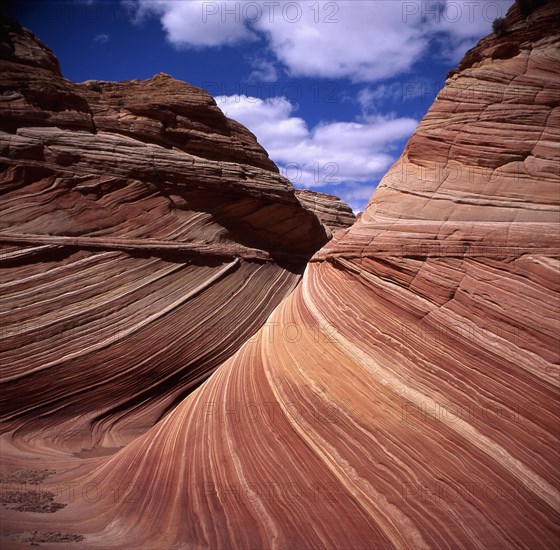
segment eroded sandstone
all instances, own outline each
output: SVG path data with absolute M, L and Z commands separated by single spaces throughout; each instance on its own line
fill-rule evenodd
M 30 438 L 42 442 L 48 468 L 66 464 L 59 481 L 102 489 L 95 503 L 82 498 L 47 519 L 33 520 L 37 528 L 82 533 L 89 547 L 140 548 L 508 548 L 547 549 L 558 545 L 559 481 L 558 425 L 560 221 L 559 217 L 558 98 L 560 94 L 558 3 L 549 1 L 523 17 L 517 4 L 508 12 L 508 41 L 520 47 L 494 57 L 487 53 L 502 45 L 502 37 L 491 36 L 483 40 L 451 76 L 394 167 L 390 170 L 357 223 L 315 254 L 300 286 L 274 311 L 263 328 L 160 422 L 111 457 L 79 464 L 53 454 L 51 443 L 35 430 L 14 444 L 23 449 Z M 7 521 L 23 530 L 30 525 L 12 512 Z M 107 434 L 114 412 L 98 425 Z M 141 417 L 145 409 L 140 402 L 131 415 Z M 45 270 L 29 267 L 28 278 Z M 161 323 L 160 338 L 171 325 Z

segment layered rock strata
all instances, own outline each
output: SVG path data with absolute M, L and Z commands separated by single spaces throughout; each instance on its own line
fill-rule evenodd
M 356 218 L 351 208 L 338 197 L 331 195 L 314 191 L 304 190 L 296 190 L 296 195 L 298 199 L 305 207 L 313 212 L 325 226 L 333 232 L 350 227 L 356 220 Z
M 76 451 L 106 446 L 119 447 L 154 424 L 255 333 L 280 301 L 294 289 L 310 256 L 328 240 L 331 231 L 296 197 L 294 190 L 246 127 L 226 118 L 208 93 L 160 73 L 147 81 L 72 83 L 62 77 L 56 56 L 30 33 L 8 18 L 2 20 L 2 42 L 0 48 L 0 155 L 1 179 L 0 234 L 3 293 L 2 298 L 1 402 L 4 428 L 34 438 L 40 426 L 42 440 Z M 334 221 L 340 208 L 340 223 L 348 225 L 353 221 L 343 203 L 322 201 Z
M 10 511 L 8 523 L 21 531 L 32 525 L 53 526 L 84 537 L 90 548 L 353 548 L 552 548 L 559 542 L 558 364 L 560 235 L 558 133 L 560 83 L 558 3 L 536 2 L 533 12 L 521 14 L 517 3 L 507 15 L 507 37 L 491 36 L 481 42 L 449 79 L 395 166 L 388 173 L 359 221 L 315 255 L 296 291 L 284 300 L 254 337 L 152 429 L 109 458 L 67 463 L 52 454 L 43 464 L 60 470 L 52 479 L 82 488 L 97 487 L 96 502 L 80 498 L 47 520 L 25 519 Z M 519 46 L 493 58 L 486 53 L 503 42 Z

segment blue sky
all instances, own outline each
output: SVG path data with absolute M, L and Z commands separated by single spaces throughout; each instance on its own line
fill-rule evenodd
M 405 144 L 444 83 L 447 71 L 456 66 L 465 52 L 490 31 L 493 19 L 505 15 L 513 0 L 191 0 L 63 0 L 24 1 L 10 3 L 9 12 L 47 44 L 59 58 L 64 76 L 78 82 L 90 79 L 109 80 L 146 79 L 161 71 L 211 92 L 227 115 L 246 124 L 295 186 L 339 195 L 357 211 L 362 210 L 385 172 L 399 156 Z

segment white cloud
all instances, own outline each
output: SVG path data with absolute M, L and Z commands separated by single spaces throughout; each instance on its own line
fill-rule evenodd
M 278 72 L 275 66 L 272 62 L 261 59 L 257 59 L 252 62 L 253 71 L 250 75 L 248 80 L 251 82 L 255 81 L 270 82 L 277 82 L 278 78 Z
M 369 114 L 378 112 L 380 105 L 384 106 L 386 102 L 403 104 L 416 99 L 423 101 L 429 100 L 431 102 L 440 90 L 440 87 L 434 82 L 422 77 L 416 77 L 413 79 L 403 79 L 399 82 L 385 83 L 374 86 L 368 86 L 360 89 L 356 96 L 356 100 L 361 109 L 364 116 Z
M 403 23 L 401 3 L 389 1 L 364 2 L 360 0 L 346 0 L 342 2 L 322 2 L 315 4 L 301 2 L 301 19 L 296 23 L 289 22 L 288 13 L 271 20 L 262 18 L 257 28 L 266 33 L 272 50 L 293 76 L 327 77 L 332 78 L 348 77 L 356 81 L 381 79 L 408 70 L 427 45 L 428 41 L 417 26 Z
M 408 118 L 395 118 L 380 116 L 366 118 L 363 122 L 334 122 L 321 124 L 310 129 L 304 120 L 294 115 L 294 107 L 285 97 L 277 97 L 267 100 L 251 97 L 234 95 L 217 97 L 216 101 L 227 116 L 240 122 L 250 129 L 284 173 L 298 187 L 311 187 L 315 188 L 340 185 L 342 189 L 349 184 L 369 182 L 383 175 L 395 160 L 395 144 L 407 139 L 415 129 L 418 121 Z
M 370 113 L 375 113 L 378 109 L 378 105 L 388 100 L 399 100 L 403 101 L 403 83 L 399 82 L 389 84 L 381 84 L 375 87 L 366 87 L 361 89 L 357 94 L 356 99 L 362 110 L 362 115 L 365 116 Z
M 222 5 L 228 5 L 234 9 L 238 1 L 229 0 L 212 2 L 207 0 L 138 0 L 127 5 L 134 7 L 133 17 L 135 21 L 140 21 L 144 18 L 153 15 L 158 16 L 169 40 L 173 45 L 179 48 L 191 47 L 198 48 L 223 46 L 258 40 L 258 35 L 246 26 L 244 18 L 233 15 L 227 16 L 227 12 L 221 9 Z
M 101 34 L 96 35 L 93 40 L 98 43 L 102 44 L 106 44 L 110 39 L 110 37 L 109 35 L 105 33 L 101 33 Z
M 356 82 L 379 80 L 407 72 L 427 51 L 430 41 L 439 45 L 441 55 L 454 61 L 479 38 L 489 32 L 494 18 L 505 13 L 514 0 L 401 0 L 355 0 L 306 2 L 302 0 L 281 0 L 262 2 L 251 0 L 223 0 L 219 1 L 197 0 L 135 0 L 135 19 L 153 15 L 159 17 L 168 39 L 174 46 L 196 48 L 232 45 L 266 38 L 266 43 L 278 61 L 283 64 L 290 75 L 329 78 L 348 78 Z

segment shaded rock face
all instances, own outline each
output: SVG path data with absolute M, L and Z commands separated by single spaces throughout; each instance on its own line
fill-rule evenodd
M 54 454 L 41 433 L 14 438 L 7 461 L 40 440 L 44 467 L 59 470 L 57 481 L 98 488 L 95 501 L 78 499 L 47 519 L 28 519 L 9 511 L 7 525 L 83 535 L 90 548 L 355 548 L 552 548 L 559 539 L 558 367 L 560 227 L 557 99 L 560 92 L 558 2 L 540 4 L 525 20 L 515 5 L 508 15 L 510 40 L 519 40 L 519 53 L 507 58 L 481 59 L 451 77 L 393 168 L 389 171 L 360 220 L 315 255 L 297 289 L 277 308 L 261 330 L 162 421 L 113 456 L 80 463 Z M 526 40 L 528 24 L 541 30 Z M 499 37 L 489 37 L 481 42 L 488 49 Z M 144 414 L 141 403 L 131 416 Z
M 240 124 L 226 118 L 208 93 L 160 73 L 147 81 L 73 83 L 63 78 L 56 57 L 30 32 L 8 18 L 2 19 L 0 54 L 0 153 L 1 181 L 0 232 L 3 292 L 2 331 L 2 408 L 7 429 L 42 425 L 59 435 L 61 423 L 72 422 L 72 438 L 55 438 L 75 451 L 97 445 L 118 446 L 149 427 L 208 376 L 262 325 L 274 308 L 295 287 L 310 256 L 328 241 L 330 232 L 310 209 L 300 203 L 293 189 L 249 131 Z M 338 208 L 344 212 L 346 226 L 351 224 L 344 205 L 339 202 L 327 205 L 334 220 Z M 130 416 L 141 407 L 141 415 Z

